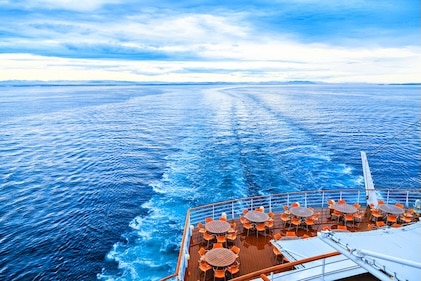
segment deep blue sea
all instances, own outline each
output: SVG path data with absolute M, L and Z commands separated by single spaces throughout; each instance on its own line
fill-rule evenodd
M 359 188 L 363 187 L 360 150 L 366 151 L 376 187 L 403 188 L 421 188 L 421 160 L 420 135 L 421 90 L 419 85 L 256 85 L 246 85 L 76 86 L 0 86 L 0 280 L 156 280 L 174 273 L 187 208 L 240 197 L 304 190 Z

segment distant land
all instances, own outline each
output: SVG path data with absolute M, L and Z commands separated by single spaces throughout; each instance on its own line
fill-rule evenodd
M 323 82 L 303 81 L 279 81 L 257 82 L 191 82 L 146 82 L 126 81 L 104 80 L 89 80 L 85 81 L 63 80 L 52 81 L 30 80 L 8 80 L 6 81 L 0 81 L 0 85 L 25 86 L 58 86 L 97 85 L 229 85 L 252 84 L 250 85 L 259 84 L 265 85 L 292 84 L 319 84 Z
M 125 81 L 103 80 L 76 81 L 70 80 L 50 81 L 30 80 L 8 80 L 4 81 L 0 81 L 0 86 L 20 87 L 31 86 L 101 86 L 146 85 L 301 85 L 324 84 L 356 84 L 367 85 L 371 84 L 378 85 L 421 85 L 421 83 L 363 83 L 359 82 L 353 83 L 333 83 L 310 81 L 303 80 L 285 81 L 250 82 L 147 82 Z

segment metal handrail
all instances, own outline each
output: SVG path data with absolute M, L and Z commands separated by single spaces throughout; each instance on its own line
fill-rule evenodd
M 227 218 L 231 220 L 240 217 L 244 208 L 250 210 L 263 206 L 265 210 L 275 212 L 282 212 L 284 204 L 290 206 L 292 202 L 298 202 L 306 206 L 317 208 L 323 208 L 327 206 L 327 201 L 331 199 L 335 200 L 344 199 L 348 202 L 357 203 L 363 207 L 368 205 L 366 199 L 366 190 L 362 189 L 344 189 L 340 190 L 329 190 L 315 191 L 295 192 L 279 194 L 273 194 L 265 196 L 258 196 L 220 202 L 193 208 L 190 209 L 191 213 L 190 222 L 194 225 L 200 222 L 204 222 L 207 217 L 215 218 L 219 218 L 223 213 L 227 214 Z M 386 203 L 394 203 L 399 202 L 404 204 L 406 208 L 413 207 L 415 200 L 421 198 L 421 189 L 377 189 L 375 190 L 379 198 L 383 198 Z
M 327 253 L 316 256 L 300 259 L 302 260 L 293 261 L 286 263 L 274 266 L 247 274 L 231 279 L 233 281 L 243 281 L 250 280 L 253 278 L 257 278 L 262 274 L 266 274 L 274 272 L 283 270 L 300 265 L 307 263 L 325 259 L 336 256 L 340 255 L 341 253 L 337 251 Z

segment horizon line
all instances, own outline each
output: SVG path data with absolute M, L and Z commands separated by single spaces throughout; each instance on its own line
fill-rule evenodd
M 403 83 L 395 82 L 386 83 L 382 82 L 328 82 L 320 81 L 302 80 L 270 81 L 237 82 L 223 81 L 182 81 L 173 82 L 169 81 L 134 81 L 126 80 L 128 81 L 118 80 L 20 80 L 0 80 L 0 85 L 22 85 L 26 84 L 27 86 L 36 85 L 51 85 L 64 86 L 85 85 L 112 84 L 116 85 L 121 84 L 144 85 L 212 85 L 224 84 L 227 85 L 239 85 L 243 84 L 258 85 L 308 85 L 325 84 L 329 85 L 346 84 L 354 84 L 377 85 L 421 85 L 421 82 L 407 82 Z

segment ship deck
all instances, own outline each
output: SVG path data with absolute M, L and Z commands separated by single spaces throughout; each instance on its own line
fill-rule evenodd
M 240 248 L 239 259 L 238 257 L 240 271 L 232 277 L 227 271 L 227 280 L 241 276 L 280 264 L 279 257 L 277 260 L 273 254 L 273 247 L 270 241 L 276 233 L 280 233 L 284 238 L 287 231 L 294 231 L 298 237 L 317 236 L 317 232 L 326 227 L 333 230 L 340 225 L 344 225 L 344 221 L 339 221 L 332 219 L 328 208 L 317 208 L 313 211 L 316 213 L 320 212 L 319 222 L 308 230 L 301 226 L 297 231 L 295 226 L 291 227 L 287 224 L 286 226 L 280 218 L 282 213 L 275 213 L 273 218 L 274 222 L 274 227 L 263 235 L 260 232 L 258 236 L 254 232 L 250 232 L 247 236 L 247 230 L 244 230 L 242 225 L 239 219 L 227 220 L 231 223 L 235 222 L 237 226 L 237 238 L 235 242 L 227 244 L 229 249 L 234 245 Z M 214 280 L 213 271 L 209 270 L 206 274 L 206 279 L 203 273 L 199 269 L 199 264 L 200 256 L 198 252 L 201 247 L 210 249 L 211 245 L 207 248 L 207 242 L 202 239 L 202 234 L 198 232 L 198 227 L 194 227 L 190 240 L 189 254 L 190 256 L 184 280 L 188 281 L 207 280 Z M 352 226 L 352 222 L 347 224 L 348 231 L 355 232 L 368 231 L 376 227 L 375 223 L 370 220 L 370 208 L 362 207 L 359 209 L 364 212 L 361 222 Z M 369 274 L 364 274 L 353 278 L 351 277 L 343 280 L 378 280 Z M 290 266 L 281 270 L 287 270 L 292 269 Z

